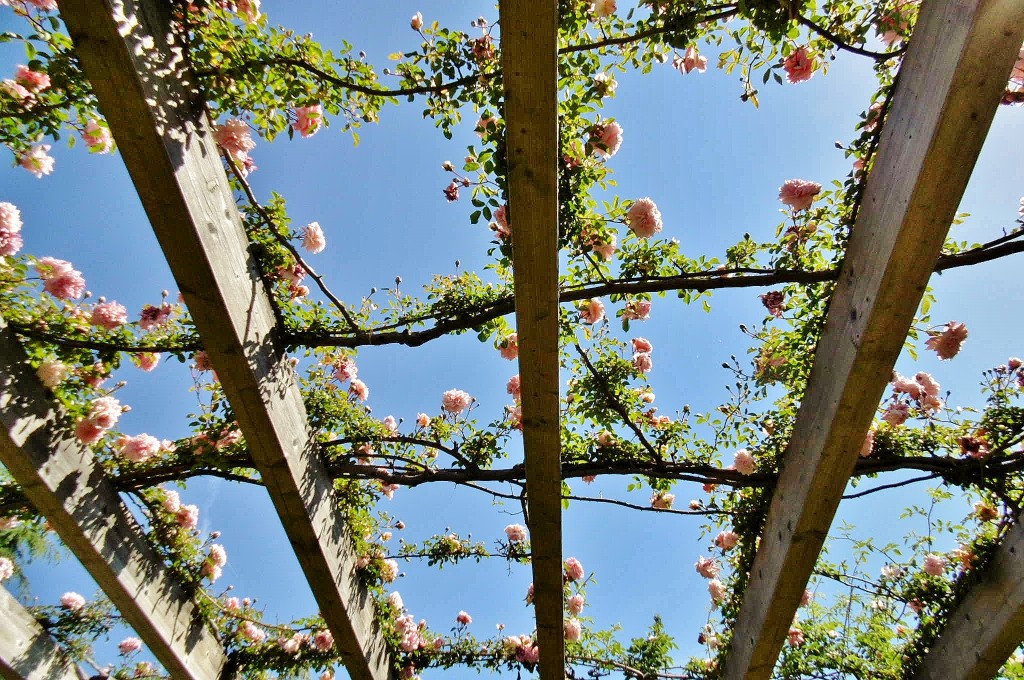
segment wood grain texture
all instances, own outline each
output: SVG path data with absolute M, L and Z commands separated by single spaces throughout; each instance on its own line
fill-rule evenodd
M 83 676 L 67 658 L 57 643 L 25 608 L 5 589 L 0 586 L 0 676 L 6 680 L 82 680 Z
M 999 669 L 1024 640 L 1024 526 L 1018 522 L 1007 533 L 979 582 L 973 585 L 964 601 L 951 613 L 947 624 L 937 640 L 931 647 L 915 677 L 921 680 L 987 680 L 996 676 Z
M 202 619 L 198 610 L 164 568 L 162 561 L 145 539 L 142 530 L 120 498 L 89 449 L 78 443 L 61 408 L 52 400 L 27 363 L 26 354 L 4 321 L 0 318 L 0 459 L 37 510 L 42 514 L 166 669 L 176 678 L 191 680 L 217 680 L 227 661 L 224 650 Z
M 513 235 L 514 286 L 522 397 L 522 416 L 526 469 L 528 524 L 530 529 L 535 607 L 540 655 L 540 672 L 542 680 L 563 680 L 565 660 L 563 624 L 563 565 L 562 558 L 558 316 L 558 202 L 557 3 L 553 0 L 504 0 L 500 3 L 501 39 L 508 170 L 509 222 Z
M 1021 0 L 928 0 L 922 7 L 881 137 L 878 152 L 830 306 L 807 389 L 785 457 L 725 665 L 726 679 L 769 678 L 893 367 L 983 143 L 1022 40 L 1024 4 Z
M 125 1 L 120 22 L 112 21 L 110 0 L 65 0 L 60 10 L 169 264 L 234 411 L 249 448 L 322 613 L 354 680 L 384 680 L 390 673 L 390 657 L 374 616 L 372 599 L 356 574 L 353 544 L 337 505 L 333 484 L 320 461 L 294 373 L 274 335 L 275 320 L 269 299 L 258 275 L 211 130 L 188 72 L 175 57 L 169 34 L 171 4 L 159 0 Z

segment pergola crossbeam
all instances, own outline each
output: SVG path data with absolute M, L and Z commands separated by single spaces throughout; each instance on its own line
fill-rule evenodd
M 503 82 L 505 91 L 504 112 L 508 169 L 509 225 L 513 233 L 514 286 L 521 384 L 522 426 L 525 452 L 528 521 L 530 532 L 538 645 L 540 649 L 540 673 L 543 680 L 563 680 L 565 659 L 563 624 L 563 570 L 562 561 L 559 382 L 558 200 L 557 3 L 553 0 L 503 0 L 500 5 Z
M 4 588 L 0 587 L 0 676 L 6 680 L 83 680 L 83 676 L 67 657 L 54 639 L 47 633 L 33 616 Z
M 922 680 L 986 680 L 996 676 L 999 669 L 1024 639 L 1024 525 L 1018 522 L 1006 534 L 979 581 L 972 586 L 964 600 L 951 613 L 945 627 L 937 640 L 931 647 L 915 677 Z
M 767 679 L 771 674 L 879 402 L 990 126 L 1024 33 L 1024 3 L 1019 0 L 931 0 L 923 5 L 907 52 L 830 306 L 809 382 L 785 457 L 725 664 L 725 678 Z
M 66 414 L 50 397 L 30 368 L 26 355 L 7 323 L 0 320 L 0 459 L 27 496 L 168 671 L 176 678 L 187 680 L 216 680 L 227 662 L 226 653 L 194 604 L 166 571 L 160 558 L 145 540 L 143 532 L 90 451 L 72 436 Z
M 390 655 L 374 615 L 373 599 L 358 577 L 353 543 L 339 508 L 332 481 L 320 459 L 294 372 L 274 335 L 275 317 L 252 254 L 199 94 L 172 40 L 170 15 L 175 5 L 157 0 L 126 1 L 115 8 L 110 0 L 62 0 L 60 10 L 152 225 L 230 403 L 250 451 L 337 646 L 354 680 L 384 680 L 390 676 Z

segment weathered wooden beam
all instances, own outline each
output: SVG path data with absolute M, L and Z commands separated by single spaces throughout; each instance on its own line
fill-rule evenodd
M 331 480 L 319 458 L 294 372 L 274 336 L 275 317 L 257 270 L 199 95 L 170 38 L 170 13 L 175 5 L 159 0 L 125 1 L 115 22 L 112 0 L 62 0 L 61 10 L 79 56 L 203 342 L 228 397 L 255 462 L 319 606 L 354 680 L 384 680 L 390 673 L 389 653 L 374 616 L 373 600 L 356 573 L 354 545 L 343 518 Z
M 223 648 L 203 620 L 200 612 L 165 570 L 162 561 L 145 540 L 144 533 L 110 483 L 91 451 L 72 436 L 66 414 L 50 397 L 28 364 L 26 354 L 4 320 L 0 321 L 0 459 L 27 496 L 168 671 L 176 678 L 195 680 L 216 680 L 227 661 Z
M 562 561 L 558 318 L 558 203 L 557 2 L 553 0 L 503 0 L 500 4 L 502 63 L 505 95 L 504 110 L 508 170 L 509 224 L 512 231 L 515 300 L 522 393 L 521 405 L 526 468 L 528 524 L 530 531 L 538 644 L 540 649 L 540 676 L 545 680 L 563 680 L 565 659 L 563 624 L 563 570 Z
M 0 676 L 7 680 L 82 680 L 82 676 L 76 666 L 71 663 L 55 640 L 47 633 L 33 616 L 4 588 L 0 587 Z
M 932 644 L 915 677 L 921 680 L 987 680 L 994 677 L 1013 652 L 1024 640 L 1024 525 L 1018 522 L 1007 533 L 979 581 L 972 586 L 964 600 L 951 613 L 946 625 L 936 642 Z
M 1019 0 L 930 0 L 922 5 L 881 137 L 879 147 L 830 306 L 807 389 L 784 460 L 724 668 L 726 679 L 769 678 L 885 387 L 992 120 L 1024 33 L 1024 3 Z

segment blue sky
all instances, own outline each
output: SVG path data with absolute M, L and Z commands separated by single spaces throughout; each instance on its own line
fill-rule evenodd
M 713 68 L 683 77 L 666 63 L 649 75 L 619 74 L 618 97 L 607 101 L 603 115 L 616 118 L 625 129 L 623 147 L 610 162 L 621 198 L 652 197 L 665 217 L 665 236 L 678 238 L 686 255 L 720 256 L 747 231 L 757 240 L 771 240 L 779 220 L 778 186 L 794 176 L 825 183 L 845 177 L 851 164 L 833 142 L 850 140 L 875 84 L 869 61 L 841 54 L 828 73 L 803 84 L 762 87 L 760 110 L 741 102 L 738 76 L 717 71 L 715 50 L 705 49 Z M 482 275 L 491 234 L 483 224 L 470 225 L 468 199 L 449 205 L 440 192 L 449 180 L 440 163 L 459 160 L 477 139 L 470 123 L 446 141 L 423 115 L 420 101 L 384 109 L 379 125 L 363 127 L 358 148 L 334 126 L 307 140 L 260 142 L 252 154 L 260 169 L 249 178 L 260 199 L 277 190 L 288 199 L 294 225 L 318 221 L 327 233 L 328 249 L 311 260 L 342 299 L 351 302 L 403 276 L 403 291 L 414 292 L 435 273 L 453 273 L 455 260 Z M 56 143 L 56 172 L 40 181 L 19 168 L 0 166 L 0 200 L 18 204 L 24 217 L 25 253 L 69 259 L 84 273 L 90 290 L 136 310 L 176 288 L 119 157 L 93 155 Z M 576 555 L 599 582 L 589 589 L 589 609 L 599 627 L 621 622 L 625 639 L 641 634 L 658 612 L 683 647 L 676 660 L 684 663 L 707 614 L 706 584 L 691 567 L 709 543 L 696 520 L 575 503 L 565 515 L 564 555 Z M 655 343 L 653 382 L 661 412 L 674 413 L 687 403 L 700 412 L 720 402 L 729 379 L 720 362 L 747 349 L 738 324 L 756 325 L 765 315 L 754 288 L 716 293 L 710 315 L 669 298 L 655 300 L 652 320 L 633 329 Z M 215 480 L 194 480 L 182 496 L 201 507 L 201 529 L 220 532 L 230 560 L 219 585 L 233 584 L 239 596 L 258 597 L 271 621 L 313 614 L 317 610 L 264 491 Z M 478 398 L 481 422 L 497 418 L 508 401 L 504 385 L 517 368 L 471 334 L 439 339 L 422 348 L 374 347 L 359 353 L 360 376 L 370 387 L 374 415 L 394 414 L 410 424 L 419 412 L 437 413 L 442 391 L 458 386 Z M 1008 311 L 1017 298 L 1016 258 L 936 276 L 933 321 L 963 320 L 972 332 L 959 358 L 941 364 L 923 352 L 919 363 L 904 355 L 896 366 L 902 373 L 931 370 L 958 403 L 976 403 L 979 372 L 1020 353 L 1021 316 Z M 532 613 L 523 603 L 530 570 L 495 561 L 435 569 L 403 563 L 404 576 L 395 584 L 412 613 L 445 632 L 461 608 L 474 615 L 473 633 L 486 638 L 501 621 L 513 634 L 532 630 Z M 295 3 L 265 0 L 263 9 L 271 19 L 330 44 L 347 38 L 381 69 L 389 52 L 410 50 L 418 42 L 407 21 L 414 12 L 468 32 L 475 17 L 497 18 L 487 3 Z M 961 209 L 974 216 L 952 234 L 967 240 L 989 240 L 1012 226 L 1024 187 L 1024 170 L 1019 157 L 1022 109 L 1000 109 Z M 522 521 L 514 505 L 494 506 L 488 496 L 448 486 L 400 490 L 386 508 L 406 523 L 405 538 L 419 540 L 446 528 L 493 544 L 506 524 Z M 147 375 L 128 367 L 120 399 L 134 407 L 120 422 L 125 432 L 171 438 L 186 434 L 186 414 L 196 409 L 188 369 L 174 361 Z M 879 537 L 890 534 L 908 495 L 901 491 L 842 504 L 840 517 Z M 33 596 L 53 604 L 64 590 L 94 593 L 95 587 L 71 559 L 57 565 L 32 565 L 28 570 Z M 24 57 L 8 45 L 0 48 L 0 78 L 7 77 Z M 601 479 L 586 492 L 622 496 L 628 479 Z M 0 8 L 0 32 L 21 28 L 9 8 Z M 705 497 L 699 487 L 677 486 L 679 501 Z

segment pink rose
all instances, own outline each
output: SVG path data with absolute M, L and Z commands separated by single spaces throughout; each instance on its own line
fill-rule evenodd
M 779 191 L 779 197 L 780 201 L 787 205 L 791 206 L 794 211 L 806 210 L 812 205 L 814 198 L 821 190 L 821 185 L 817 183 L 805 180 L 797 179 L 790 179 L 783 184 Z
M 569 598 L 567 605 L 568 606 L 568 610 L 573 616 L 577 616 L 583 611 L 585 604 L 585 599 L 583 595 L 579 594 L 576 594 Z
M 261 0 L 236 0 L 236 11 L 244 20 L 248 24 L 252 24 L 258 21 L 261 15 L 260 10 Z
M 720 603 L 726 598 L 727 590 L 725 586 L 718 579 L 714 579 L 709 582 L 708 589 L 714 603 Z
M 121 641 L 118 646 L 121 654 L 126 655 L 138 651 L 142 646 L 142 642 L 140 639 L 133 637 L 128 637 Z
M 700 556 L 695 564 L 695 568 L 698 573 L 705 578 L 712 579 L 717 578 L 720 572 L 720 567 L 716 561 L 712 559 Z
M 23 106 L 27 106 L 33 102 L 35 98 L 33 94 L 22 85 L 11 79 L 5 79 L 0 82 L 0 91 L 6 94 L 13 99 L 19 101 Z M 0 2 L 0 6 L 2 6 L 3 2 Z
M 513 398 L 517 402 L 519 402 L 521 398 L 521 380 L 518 374 L 509 379 L 507 386 L 507 391 Z
M 646 352 L 640 352 L 633 355 L 633 362 L 634 368 L 641 373 L 646 373 L 650 371 L 654 365 L 650 354 Z
M 791 628 L 788 633 L 787 637 L 787 641 L 790 646 L 799 646 L 803 644 L 805 639 L 802 629 L 796 628 Z
M 24 244 L 24 240 L 20 233 L 3 229 L 0 229 L 0 256 L 12 256 L 17 254 L 22 248 Z
M 32 92 L 37 93 L 49 88 L 51 83 L 49 76 L 45 73 L 31 70 L 26 65 L 18 65 L 15 77 L 16 82 Z
M 591 7 L 591 11 L 594 17 L 601 18 L 611 16 L 616 12 L 617 8 L 616 0 L 594 0 L 594 1 Z
M 0 202 L 0 230 L 16 233 L 21 231 L 23 224 L 20 211 L 16 206 L 8 202 Z
M 518 337 L 517 333 L 513 333 L 501 340 L 498 346 L 499 352 L 502 357 L 507 360 L 513 360 L 518 358 Z
M 230 119 L 223 124 L 215 127 L 214 134 L 214 141 L 235 161 L 242 164 L 248 157 L 248 152 L 255 148 L 256 144 L 252 139 L 249 127 L 242 119 Z
M 664 510 L 671 509 L 674 502 L 675 497 L 673 494 L 660 490 L 653 493 L 650 499 L 651 507 L 655 509 Z
M 925 556 L 923 570 L 928 574 L 932 576 L 941 576 L 943 573 L 948 563 L 946 558 L 933 553 L 929 553 Z
M 565 570 L 568 580 L 575 581 L 582 579 L 584 577 L 585 573 L 583 566 L 575 557 L 570 557 L 565 562 Z
M 117 423 L 123 411 L 124 410 L 119 401 L 112 397 L 101 397 L 91 401 L 88 419 L 105 429 L 110 429 Z
M 894 394 L 907 394 L 916 400 L 920 400 L 924 395 L 922 386 L 913 378 L 908 378 L 897 373 L 892 382 L 894 390 Z
M 869 457 L 873 451 L 875 440 L 876 430 L 873 424 L 867 433 L 863 444 L 859 453 L 859 457 Z
M 65 592 L 60 599 L 60 603 L 63 608 L 73 611 L 78 611 L 85 607 L 86 602 L 84 597 L 76 592 Z
M 334 378 L 340 382 L 343 382 L 355 379 L 359 373 L 355 362 L 351 357 L 343 357 L 334 364 Z
M 300 133 L 303 138 L 309 137 L 317 133 L 324 123 L 323 109 L 319 103 L 314 105 L 295 107 L 294 111 L 296 119 L 291 125 L 294 130 Z
M 509 239 L 511 235 L 510 225 L 507 216 L 508 212 L 507 204 L 501 206 L 494 211 L 493 216 L 495 221 L 491 225 L 491 229 L 496 232 L 497 237 L 504 241 Z
M 805 589 L 801 597 L 800 603 L 799 607 L 805 607 L 809 605 L 813 598 L 813 594 L 809 589 Z
M 239 629 L 240 633 L 245 639 L 258 644 L 264 642 L 266 639 L 266 633 L 254 623 L 249 621 L 243 621 Z
M 361 401 L 367 401 L 369 394 L 369 388 L 364 382 L 358 379 L 353 379 L 350 384 L 349 393 L 356 397 Z
M 608 242 L 594 241 L 590 242 L 591 249 L 602 258 L 602 260 L 606 262 L 612 259 L 617 249 L 617 240 L 615 234 L 608 234 Z
M 418 413 L 416 423 L 421 428 L 429 428 L 431 423 L 431 418 L 427 414 L 423 413 Z
M 726 530 L 719 533 L 714 540 L 715 544 L 724 552 L 730 550 L 738 544 L 739 540 L 738 534 L 730 530 Z
M 212 544 L 209 549 L 209 553 L 208 560 L 213 564 L 219 567 L 222 567 L 226 565 L 227 561 L 226 551 L 224 547 L 218 544 Z
M 178 525 L 186 529 L 194 529 L 198 524 L 199 508 L 194 505 L 181 505 L 176 514 L 176 521 Z
M 12 577 L 14 573 L 14 564 L 12 560 L 6 557 L 0 557 L 0 581 L 6 580 Z
M 70 262 L 49 257 L 44 257 L 39 260 L 35 266 L 36 271 L 44 283 L 44 290 L 56 298 L 65 300 L 82 297 L 85 289 L 85 281 L 80 272 L 74 269 Z
M 956 321 L 951 321 L 946 325 L 946 329 L 942 333 L 932 334 L 926 342 L 926 347 L 935 351 L 940 360 L 947 360 L 952 358 L 960 352 L 963 343 L 968 335 L 968 330 L 964 324 Z
M 651 302 L 644 300 L 630 300 L 624 309 L 623 318 L 627 320 L 646 320 L 650 318 Z
M 781 317 L 784 311 L 784 306 L 785 300 L 784 293 L 780 291 L 770 291 L 759 296 L 763 304 L 770 314 L 777 318 Z
M 645 338 L 641 337 L 635 337 L 631 341 L 634 352 L 641 353 L 639 352 L 649 353 L 653 351 L 653 346 L 651 342 Z
M 173 307 L 168 303 L 164 302 L 158 307 L 148 304 L 144 305 L 140 313 L 140 317 L 139 326 L 144 330 L 150 330 L 165 324 L 169 319 L 173 311 Z
M 201 572 L 203 576 L 207 577 L 210 581 L 212 583 L 216 582 L 222 575 L 222 568 L 208 560 L 203 563 L 201 568 Z
M 512 542 L 522 542 L 526 540 L 528 535 L 528 529 L 523 525 L 519 524 L 507 525 L 505 531 L 508 540 Z
M 163 506 L 165 511 L 171 514 L 177 514 L 177 513 L 181 506 L 179 493 L 174 490 L 165 490 L 165 498 Z
M 563 624 L 565 640 L 571 642 L 579 641 L 582 629 L 580 621 L 577 618 L 573 617 L 568 619 Z
M 475 129 L 477 134 L 482 138 L 491 133 L 495 132 L 497 129 L 499 120 L 492 115 L 486 114 L 479 119 Z
M 472 623 L 472 618 L 467 612 L 463 611 L 459 611 L 456 620 L 459 624 L 464 625 L 468 625 Z
M 422 13 L 418 12 L 414 15 L 413 15 L 410 21 L 410 26 L 413 30 L 418 31 L 422 30 L 423 24 L 423 18 Z
M 799 47 L 785 59 L 783 66 L 787 74 L 787 80 L 791 83 L 797 83 L 809 80 L 813 77 L 815 65 L 814 60 L 805 47 Z
M 686 49 L 683 58 L 676 56 L 673 60 L 673 67 L 684 74 L 688 74 L 695 69 L 699 73 L 704 73 L 707 69 L 707 58 L 703 56 L 692 45 Z
M 96 305 L 93 309 L 91 317 L 91 324 L 109 330 L 114 329 L 126 323 L 128 318 L 127 309 L 122 305 L 114 301 L 109 302 L 102 302 Z
M 334 646 L 334 640 L 333 636 L 329 630 L 319 630 L 312 636 L 312 644 L 315 649 L 322 652 L 330 652 Z
M 136 355 L 133 359 L 137 366 L 144 372 L 151 372 L 156 368 L 160 361 L 161 353 L 144 352 Z
M 113 149 L 114 145 L 112 136 L 108 127 L 101 125 L 97 120 L 89 120 L 85 125 L 82 135 L 83 140 L 88 147 L 90 152 L 103 154 L 110 153 Z
M 323 230 L 317 222 L 313 222 L 305 227 L 302 242 L 305 249 L 314 254 L 322 252 L 326 247 L 326 239 Z
M 650 198 L 645 197 L 636 200 L 626 213 L 626 217 L 630 230 L 639 238 L 649 238 L 662 230 L 663 226 L 661 214 L 656 205 Z
M 896 402 L 889 405 L 883 414 L 882 419 L 886 422 L 896 426 L 902 425 L 910 416 L 909 406 L 905 403 L 901 402 Z
M 48 388 L 52 388 L 62 383 L 69 373 L 69 368 L 61 362 L 56 360 L 45 360 L 37 369 L 36 373 L 42 383 Z
M 605 318 L 605 307 L 599 298 L 592 298 L 582 305 L 580 310 L 582 315 L 582 320 L 586 323 L 595 324 Z
M 444 410 L 454 414 L 458 414 L 468 408 L 473 401 L 473 397 L 464 391 L 456 389 L 445 391 L 442 397 L 442 406 Z
M 623 131 L 621 126 L 616 122 L 612 121 L 607 123 L 595 125 L 590 131 L 588 144 L 599 157 L 608 159 L 615 155 L 621 146 Z
M 384 419 L 383 424 L 390 434 L 395 434 L 398 430 L 398 424 L 394 416 L 390 415 Z
M 941 388 L 940 384 L 929 374 L 924 372 L 919 372 L 914 376 L 914 380 L 920 385 L 924 396 L 937 397 L 940 392 Z
M 134 437 L 122 437 L 120 444 L 120 453 L 127 459 L 132 462 L 141 463 L 146 461 L 161 451 L 161 441 L 147 434 L 141 434 Z
M 740 473 L 744 475 L 750 475 L 754 473 L 756 468 L 756 464 L 753 455 L 746 449 L 741 449 L 735 453 L 734 463 L 735 469 Z

